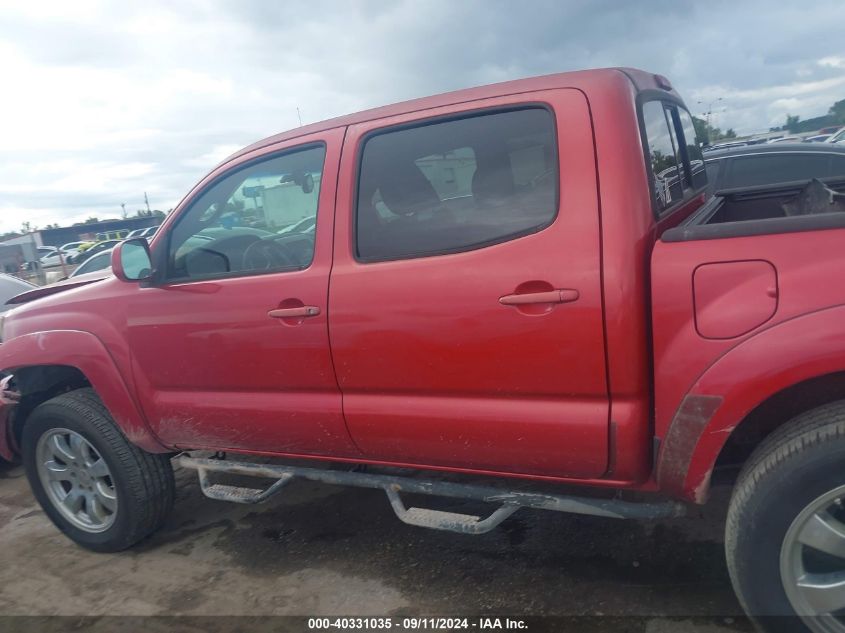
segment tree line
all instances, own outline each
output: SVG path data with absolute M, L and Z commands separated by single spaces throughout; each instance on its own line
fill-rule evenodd
M 771 128 L 770 131 L 787 131 L 791 133 L 811 132 L 824 127 L 831 127 L 839 125 L 845 125 L 845 98 L 834 103 L 829 109 L 827 114 L 802 121 L 799 115 L 787 114 L 785 124 L 780 127 Z
M 723 132 L 720 128 L 711 126 L 706 120 L 693 116 L 692 118 L 697 138 L 706 145 L 725 139 L 731 139 L 737 136 L 734 130 L 730 128 Z

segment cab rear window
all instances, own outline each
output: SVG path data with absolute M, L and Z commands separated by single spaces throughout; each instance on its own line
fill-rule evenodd
M 662 215 L 682 201 L 689 198 L 707 184 L 707 176 L 703 161 L 699 140 L 696 136 L 692 118 L 686 110 L 672 103 L 656 100 L 645 102 L 642 107 L 642 117 L 648 153 L 647 159 L 652 181 L 653 201 L 657 214 Z
M 679 168 L 680 159 L 664 105 L 659 101 L 652 101 L 643 104 L 643 117 L 648 144 L 649 158 L 653 182 L 655 201 L 659 211 L 663 211 L 683 198 L 683 185 Z

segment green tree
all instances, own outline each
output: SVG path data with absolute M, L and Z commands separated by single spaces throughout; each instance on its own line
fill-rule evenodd
M 845 99 L 843 99 L 834 103 L 829 110 L 829 114 L 833 119 L 834 124 L 845 124 Z
M 800 119 L 800 115 L 793 115 L 787 114 L 785 126 L 784 126 L 789 132 L 793 133 L 797 131 L 798 126 Z
M 710 143 L 710 127 L 704 119 L 693 116 L 693 123 L 698 140 L 706 145 Z
M 729 139 L 736 138 L 736 132 L 731 128 L 724 132 L 719 128 L 711 126 L 703 119 L 697 117 L 693 117 L 693 122 L 698 139 L 705 144 L 710 144 L 725 139 Z

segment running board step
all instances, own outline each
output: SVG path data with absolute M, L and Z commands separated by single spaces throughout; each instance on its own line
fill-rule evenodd
M 392 507 L 398 518 L 405 523 L 414 526 L 451 531 L 468 534 L 482 534 L 492 530 L 519 509 L 519 505 L 502 505 L 485 519 L 472 515 L 413 507 L 406 508 L 397 491 L 391 488 L 386 488 L 385 490 Z
M 198 467 L 199 481 L 202 492 L 209 498 L 217 500 L 246 504 L 256 504 L 265 501 L 276 494 L 293 479 L 293 475 L 285 474 L 265 490 L 215 483 L 211 484 L 208 475 L 209 468 Z
M 482 534 L 493 529 L 522 507 L 624 519 L 653 519 L 682 516 L 686 509 L 683 504 L 671 501 L 634 502 L 617 499 L 597 498 L 513 491 L 495 487 L 388 475 L 274 464 L 263 464 L 215 459 L 198 458 L 182 455 L 178 460 L 182 467 L 197 470 L 203 494 L 213 499 L 249 504 L 260 503 L 280 492 L 293 479 L 298 478 L 332 484 L 384 490 L 398 518 L 406 524 L 467 534 Z M 413 507 L 406 508 L 399 493 L 409 493 L 443 497 L 475 500 L 497 505 L 497 509 L 485 518 L 472 515 Z M 209 476 L 212 472 L 277 480 L 265 490 L 210 482 Z

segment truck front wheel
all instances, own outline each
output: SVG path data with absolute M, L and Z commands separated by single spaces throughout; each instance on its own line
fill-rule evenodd
M 129 443 L 92 389 L 80 389 L 56 397 L 40 405 L 32 412 L 23 429 L 21 446 L 24 467 L 33 492 L 44 511 L 56 526 L 77 544 L 95 551 L 112 552 L 125 549 L 147 536 L 161 525 L 172 507 L 174 496 L 173 472 L 167 456 L 147 453 Z
M 742 605 L 764 630 L 774 632 L 845 633 L 845 401 L 839 401 L 804 413 L 770 435 L 753 454 L 741 473 L 730 504 L 726 528 L 726 546 L 727 562 L 734 587 Z

